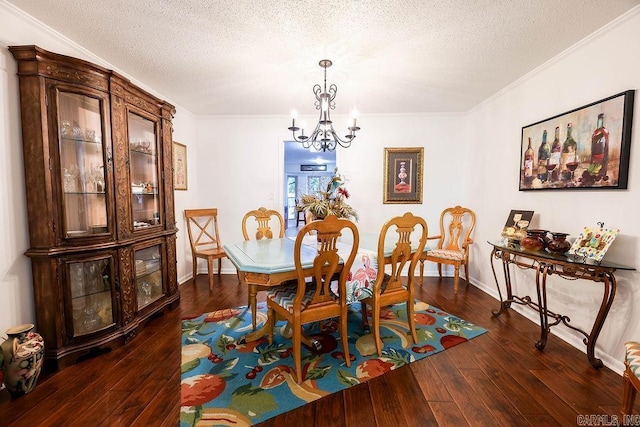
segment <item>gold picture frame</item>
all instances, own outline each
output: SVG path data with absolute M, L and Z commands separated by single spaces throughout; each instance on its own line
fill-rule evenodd
M 174 190 L 188 190 L 187 179 L 187 146 L 178 142 L 173 141 L 173 160 Z
M 383 170 L 384 184 L 383 204 L 422 204 L 423 159 L 424 147 L 405 147 L 403 148 L 384 148 L 384 166 Z

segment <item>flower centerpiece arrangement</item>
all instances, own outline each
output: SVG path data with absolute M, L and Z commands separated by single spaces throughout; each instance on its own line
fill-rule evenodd
M 344 186 L 344 179 L 335 168 L 333 176 L 327 185 L 326 191 L 319 191 L 317 195 L 308 194 L 301 196 L 301 200 L 296 209 L 299 211 L 303 211 L 309 214 L 315 219 L 323 219 L 328 215 L 334 215 L 340 218 L 344 218 L 352 220 L 358 220 L 358 214 L 346 201 L 350 196 L 347 190 Z

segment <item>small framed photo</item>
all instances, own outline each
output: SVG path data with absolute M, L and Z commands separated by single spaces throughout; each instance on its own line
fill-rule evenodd
M 383 182 L 384 188 L 383 203 L 388 204 L 422 204 L 423 157 L 424 147 L 412 147 L 410 148 L 384 148 L 384 157 Z
M 187 190 L 187 149 L 186 145 L 173 141 L 173 162 L 174 184 L 174 190 Z

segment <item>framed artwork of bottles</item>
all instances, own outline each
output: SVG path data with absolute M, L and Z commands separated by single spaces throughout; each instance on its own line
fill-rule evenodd
M 521 153 L 519 171 L 519 190 L 584 189 L 626 189 L 628 174 L 633 113 L 634 90 L 629 90 L 538 122 L 522 127 Z

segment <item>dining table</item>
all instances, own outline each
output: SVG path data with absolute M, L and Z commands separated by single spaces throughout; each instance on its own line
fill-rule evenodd
M 256 319 L 257 293 L 262 288 L 280 285 L 290 280 L 298 280 L 294 260 L 294 250 L 296 235 L 280 238 L 253 240 L 247 240 L 223 245 L 228 258 L 236 267 L 240 280 L 249 287 L 249 305 L 252 311 L 252 323 L 255 330 L 244 338 L 246 342 L 254 341 L 266 335 L 266 324 L 256 330 Z M 347 303 L 352 303 L 371 295 L 378 268 L 378 244 L 379 234 L 371 233 L 359 233 L 359 245 L 357 254 L 351 269 L 351 280 L 347 280 Z M 308 235 L 303 238 L 300 257 L 303 270 L 312 270 L 314 260 L 317 254 L 317 240 L 315 235 Z M 339 238 L 338 247 L 338 253 L 347 255 L 354 239 L 348 232 Z M 390 257 L 396 244 L 397 239 L 394 233 L 389 233 L 384 243 L 384 257 Z

